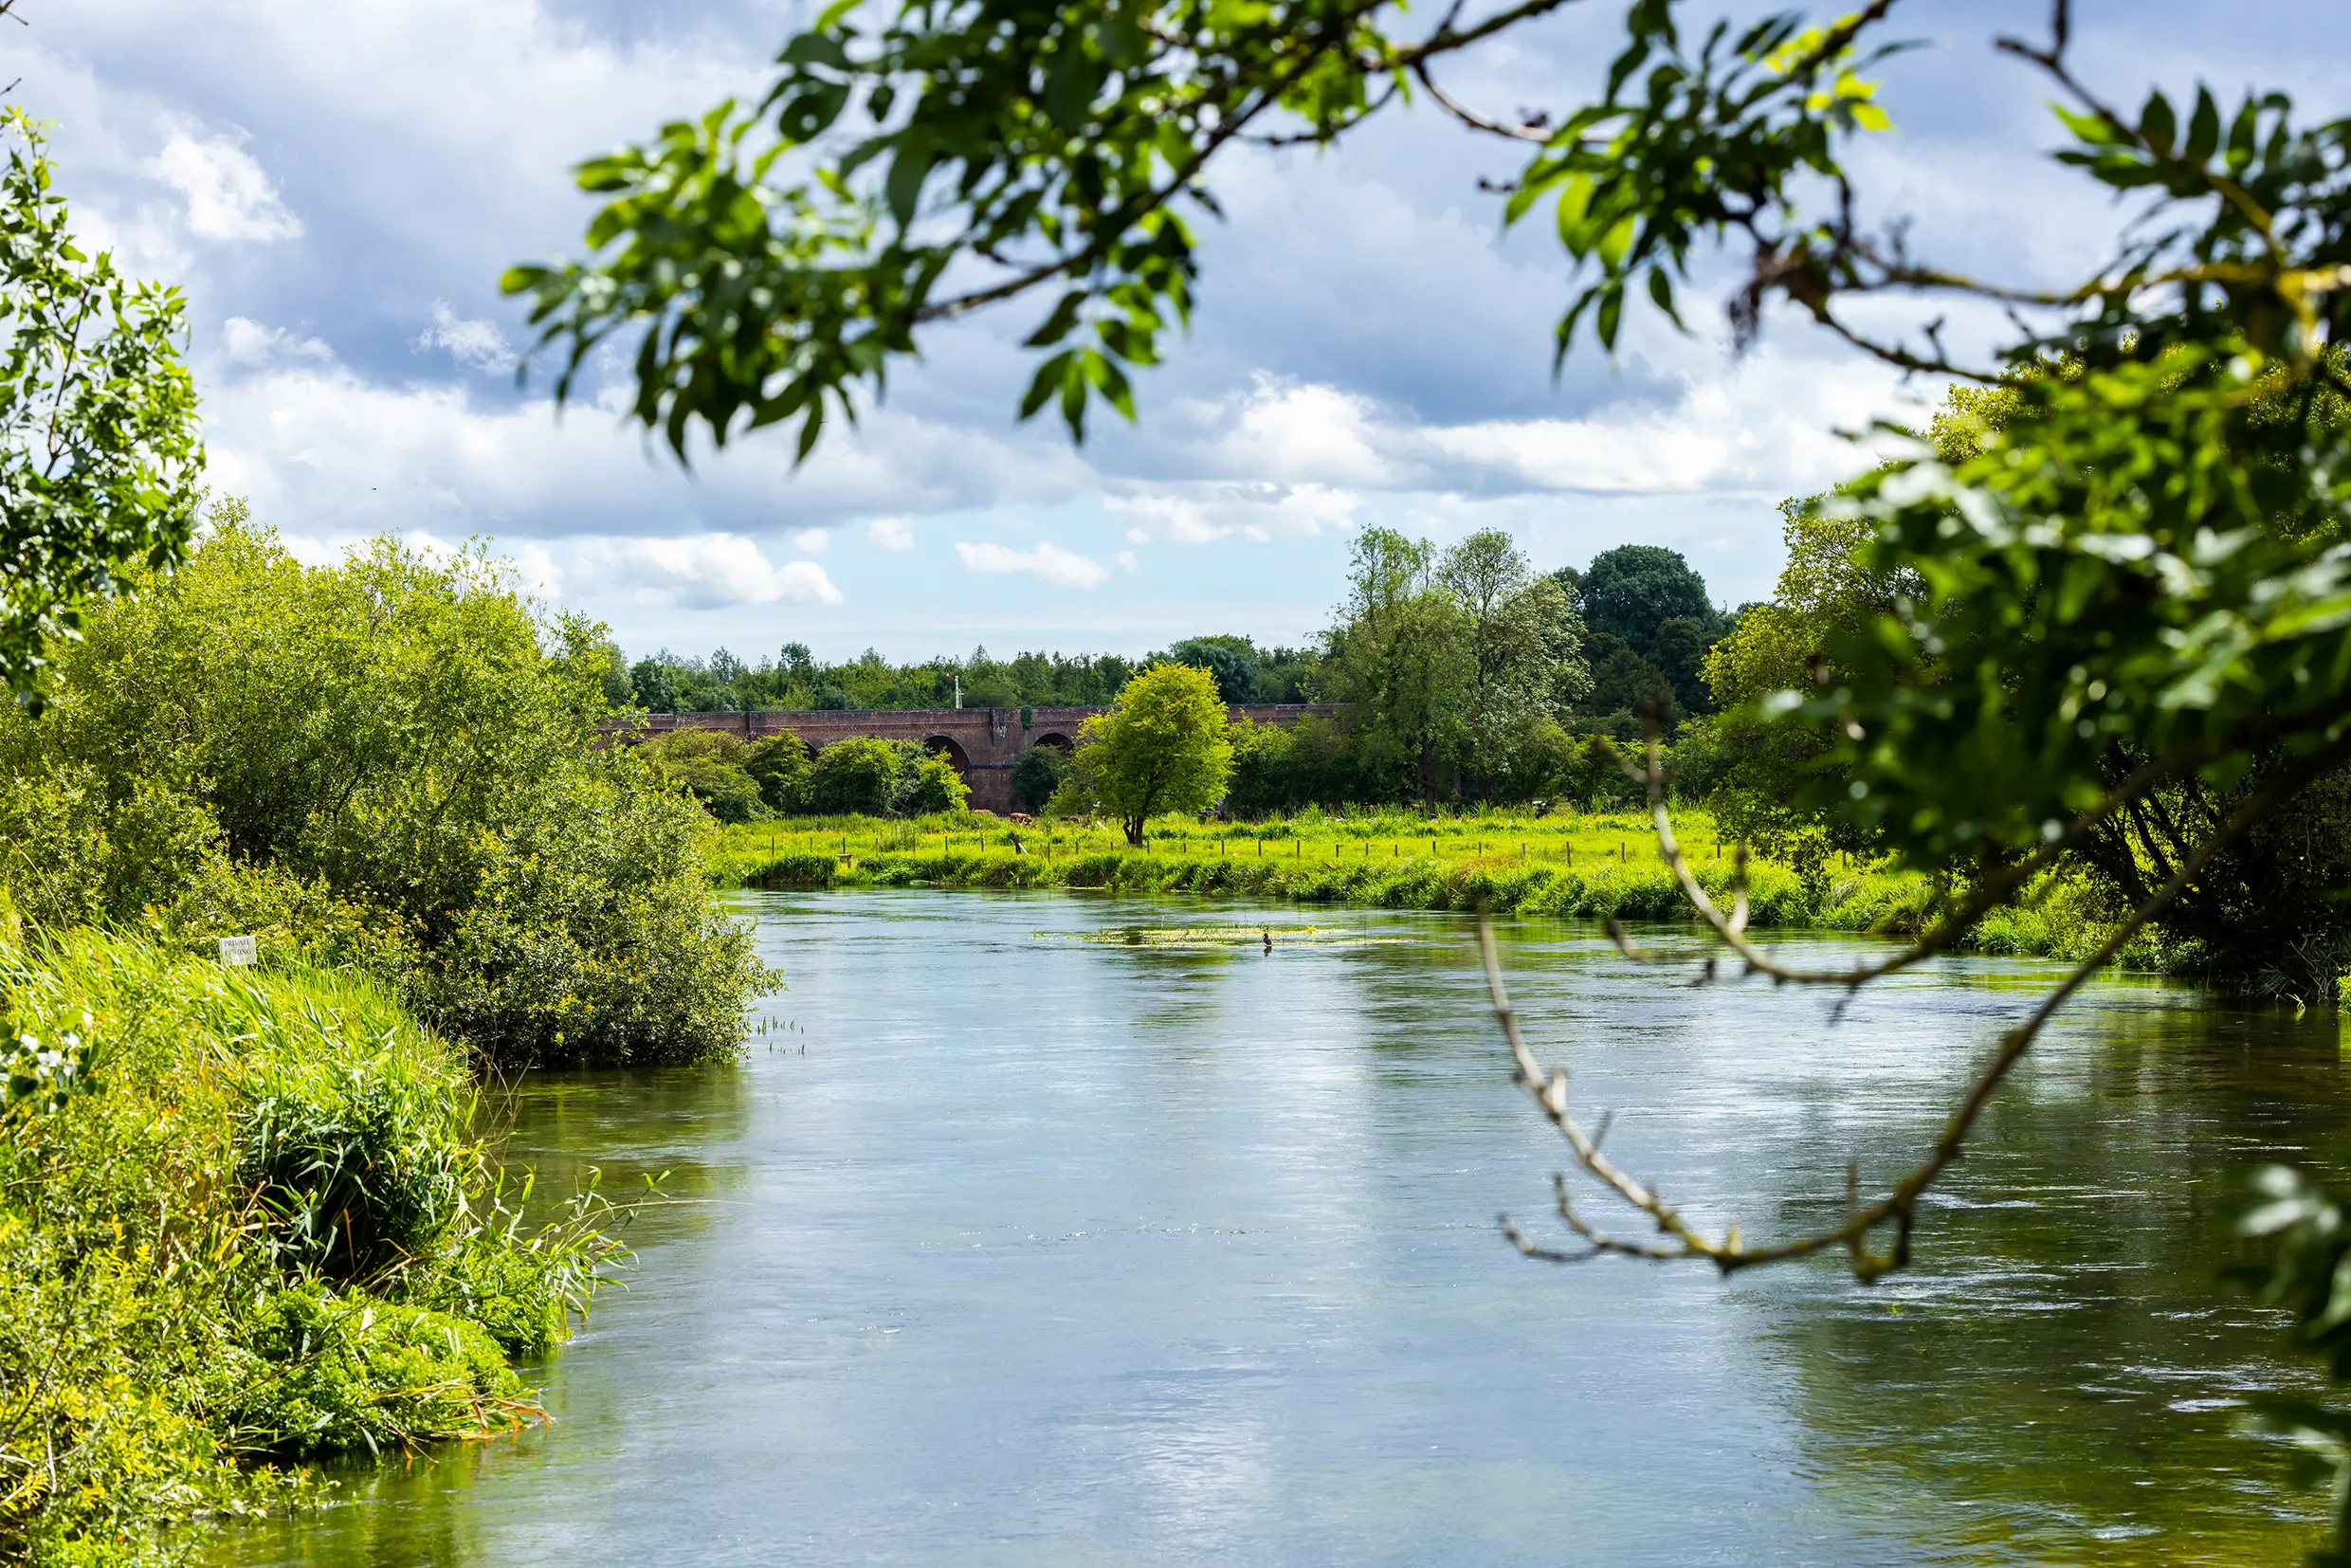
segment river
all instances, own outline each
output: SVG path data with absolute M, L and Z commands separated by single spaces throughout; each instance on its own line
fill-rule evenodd
M 1498 1209 L 1540 1224 L 1561 1150 L 1510 1083 L 1463 919 L 1431 914 L 917 891 L 743 897 L 790 989 L 768 999 L 739 1068 L 532 1076 L 515 1089 L 506 1155 L 562 1190 L 593 1164 L 614 1193 L 666 1176 L 629 1236 L 639 1260 L 541 1380 L 550 1426 L 348 1480 L 335 1507 L 214 1536 L 214 1568 L 716 1564 L 1926 1564 L 2293 1562 L 2320 1501 L 2288 1486 L 2285 1453 L 2233 1431 L 2247 1392 L 2307 1382 L 2277 1351 L 2277 1323 L 2219 1283 L 2233 1170 L 2260 1158 L 2339 1163 L 2346 1108 L 2335 1022 L 2228 1010 L 2184 988 L 2123 978 L 2093 985 L 2019 1073 L 1925 1219 L 1917 1271 L 1864 1289 L 1832 1261 L 1724 1281 L 1695 1266 L 1527 1263 L 1497 1237 Z M 1571 1066 L 1581 1103 L 1615 1111 L 1610 1152 L 1697 1212 L 1767 1234 L 1834 1214 L 1849 1157 L 1883 1181 L 1923 1144 L 1971 1065 L 2054 970 L 2019 962 L 1955 960 L 1868 992 L 1838 1021 L 1822 994 L 1631 968 L 1591 928 L 1528 921 L 1502 933 L 1517 1000 L 1543 1054 Z

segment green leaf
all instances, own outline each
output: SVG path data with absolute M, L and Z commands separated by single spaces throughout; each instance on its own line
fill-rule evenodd
M 1043 324 L 1023 342 L 1026 347 L 1048 346 L 1066 337 L 1076 321 L 1079 310 L 1087 297 L 1086 291 L 1073 289 L 1066 293 Z
M 902 230 L 912 224 L 922 187 L 937 158 L 937 148 L 922 142 L 902 142 L 892 162 L 884 186 L 885 200 L 892 216 Z
M 1065 351 L 1048 358 L 1040 365 L 1019 406 L 1019 417 L 1024 421 L 1035 415 L 1051 397 L 1062 382 L 1074 356 L 1075 351 Z
M 2207 88 L 2199 86 L 2184 155 L 2189 161 L 2200 165 L 2208 161 L 2218 147 L 2220 133 L 2220 118 L 2216 103 Z
M 2173 151 L 2177 127 L 2175 112 L 2164 94 L 2159 90 L 2151 92 L 2141 111 L 2139 127 L 2141 137 L 2157 151 L 2167 153 Z

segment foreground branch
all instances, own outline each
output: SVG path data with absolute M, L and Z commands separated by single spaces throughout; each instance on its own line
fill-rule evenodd
M 1504 1234 L 1524 1255 L 1543 1261 L 1575 1262 L 1611 1253 L 1653 1260 L 1704 1259 L 1723 1274 L 1844 1248 L 1854 1278 L 1866 1284 L 1909 1266 L 1918 1202 L 1960 1155 L 1985 1106 L 2064 1004 L 2184 890 L 2213 859 L 2318 772 L 2351 756 L 2351 733 L 2292 768 L 2281 772 L 2254 793 L 2037 1006 L 2024 1022 L 2008 1030 L 1955 1105 L 1927 1156 L 1870 1204 L 1860 1204 L 1858 1164 L 1848 1164 L 1845 1220 L 1835 1227 L 1757 1248 L 1748 1246 L 1735 1222 L 1710 1237 L 1647 1184 L 1611 1161 L 1600 1150 L 1604 1129 L 1587 1131 L 1571 1112 L 1565 1069 L 1545 1069 L 1525 1043 L 1504 986 L 1488 915 L 1480 913 L 1480 948 L 1493 1006 L 1514 1061 L 1516 1080 L 1566 1140 L 1576 1165 L 1617 1200 L 1648 1220 L 1661 1240 L 1630 1239 L 1596 1227 L 1574 1205 L 1565 1175 L 1555 1176 L 1556 1209 L 1563 1224 L 1584 1245 L 1575 1251 L 1551 1250 L 1533 1242 L 1505 1212 L 1498 1221 Z M 1711 926 L 1743 957 L 1744 882 L 1732 917 L 1716 911 L 1681 861 L 1663 805 L 1656 807 L 1662 849 Z M 1751 961 L 1752 968 L 1785 979 L 1806 975 Z M 1884 1229 L 1893 1233 L 1883 1250 L 1871 1243 Z M 1844 975 L 1891 972 L 1892 962 Z M 1838 984 L 1858 985 L 1860 980 L 1832 976 Z

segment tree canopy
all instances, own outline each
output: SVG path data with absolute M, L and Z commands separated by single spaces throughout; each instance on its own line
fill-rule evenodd
M 1090 717 L 1083 727 L 1078 757 L 1093 798 L 1122 826 L 1129 845 L 1141 846 L 1146 820 L 1160 812 L 1204 811 L 1222 798 L 1231 773 L 1232 747 L 1227 733 L 1227 707 L 1211 674 L 1194 666 L 1171 663 L 1153 665 L 1128 682 L 1112 712 Z

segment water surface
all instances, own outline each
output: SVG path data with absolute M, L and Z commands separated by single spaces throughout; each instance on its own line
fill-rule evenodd
M 1722 1282 L 1695 1267 L 1530 1265 L 1497 1239 L 1497 1209 L 1540 1220 L 1560 1150 L 1509 1085 L 1464 921 L 1436 915 L 916 891 L 747 896 L 766 957 L 788 974 L 738 1069 L 535 1076 L 518 1089 L 508 1154 L 562 1189 L 592 1164 L 615 1190 L 660 1172 L 671 1202 L 640 1217 L 637 1266 L 543 1378 L 551 1427 L 351 1482 L 338 1507 L 218 1537 L 218 1565 L 1019 1564 L 1832 1564 L 2294 1561 L 2315 1503 L 2286 1486 L 2284 1455 L 2233 1432 L 2236 1401 L 2305 1376 L 2274 1357 L 2276 1323 L 2219 1286 L 2229 1171 L 2257 1158 L 2336 1160 L 2345 1125 L 2334 1024 L 2226 1011 L 2180 988 L 2123 980 L 2093 987 L 2006 1092 L 1923 1231 L 1923 1267 L 1866 1290 L 1829 1262 Z M 1530 1031 L 1592 1107 L 1615 1107 L 1611 1152 L 1700 1212 L 1762 1234 L 1834 1216 L 1849 1157 L 1884 1180 L 1917 1152 L 1974 1061 L 2051 971 L 1967 961 L 1889 982 L 1832 1024 L 1828 998 L 1752 984 L 1698 990 L 1627 965 L 1590 929 L 1526 921 L 1505 931 L 1505 955 Z M 1267 926 L 1275 950 L 1176 932 Z

